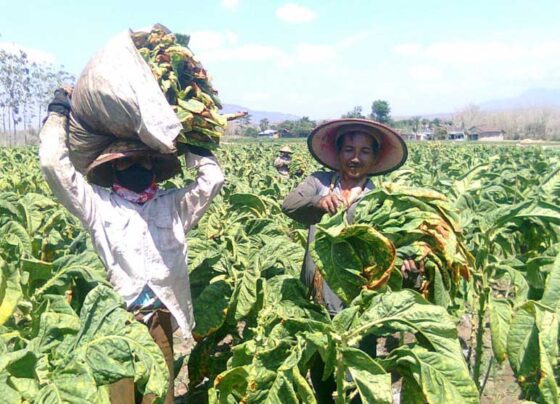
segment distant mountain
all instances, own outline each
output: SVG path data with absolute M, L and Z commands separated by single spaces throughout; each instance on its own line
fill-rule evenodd
M 270 123 L 278 123 L 287 120 L 297 120 L 301 118 L 300 116 L 278 112 L 264 111 L 252 110 L 246 107 L 230 104 L 224 104 L 221 112 L 226 114 L 241 111 L 248 111 L 251 117 L 251 123 L 256 125 L 264 118 L 268 119 Z
M 560 89 L 530 89 L 516 97 L 494 100 L 481 103 L 479 105 L 482 110 L 493 111 L 498 111 L 520 109 L 534 107 L 560 107 Z

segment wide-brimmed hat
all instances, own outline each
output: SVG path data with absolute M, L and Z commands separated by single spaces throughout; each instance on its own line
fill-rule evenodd
M 180 163 L 176 154 L 162 154 L 155 152 L 147 146 L 140 142 L 132 140 L 117 140 L 107 147 L 88 167 L 86 173 L 89 182 L 105 187 L 112 186 L 114 179 L 114 173 L 113 162 L 117 159 L 126 157 L 145 156 L 150 156 L 152 160 L 156 183 L 170 178 L 177 174 L 180 170 Z
M 378 157 L 377 161 L 368 174 L 373 175 L 379 175 L 387 173 L 396 169 L 403 165 L 407 158 L 408 154 L 406 144 L 398 133 L 390 127 L 374 121 L 365 119 L 349 119 L 332 120 L 320 125 L 312 131 L 307 140 L 309 151 L 318 162 L 325 166 L 334 170 L 339 170 L 339 162 L 337 157 L 336 142 L 339 137 L 348 132 L 364 132 L 371 135 L 379 143 Z
M 279 152 L 284 153 L 292 154 L 293 153 L 292 149 L 288 146 L 282 146 L 284 147 L 280 148 Z

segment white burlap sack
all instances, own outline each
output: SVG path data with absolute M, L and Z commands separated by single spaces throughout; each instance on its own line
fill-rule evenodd
M 115 137 L 121 138 L 138 139 L 154 150 L 164 154 L 175 153 L 174 141 L 182 128 L 181 124 L 162 92 L 149 67 L 137 50 L 130 36 L 130 32 L 124 32 L 114 38 L 89 61 L 78 79 L 72 95 L 72 118 L 70 122 L 70 130 L 69 143 L 70 157 L 78 170 L 84 172 L 87 167 Z

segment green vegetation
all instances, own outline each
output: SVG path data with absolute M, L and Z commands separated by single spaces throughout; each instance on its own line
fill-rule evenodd
M 273 142 L 225 145 L 216 152 L 228 180 L 197 227 L 188 234 L 190 278 L 197 324 L 194 333 L 198 343 L 185 361 L 189 369 L 189 403 L 208 397 L 211 402 L 315 402 L 314 393 L 306 377 L 314 357 L 320 356 L 336 382 L 336 402 L 345 403 L 358 396 L 365 402 L 392 402 L 392 378 L 402 383 L 401 392 L 404 402 L 478 402 L 491 367 L 510 366 L 521 389 L 522 399 L 540 402 L 558 402 L 558 297 L 560 293 L 560 153 L 557 149 L 487 145 L 410 144 L 410 159 L 402 169 L 374 180 L 377 189 L 360 203 L 354 225 L 345 225 L 344 212 L 321 223 L 324 234 L 313 246 L 317 259 L 325 261 L 322 272 L 334 286 L 344 261 L 369 276 L 342 276 L 339 281 L 353 284 L 345 298 L 349 306 L 331 320 L 323 307 L 313 303 L 299 280 L 307 230 L 280 213 L 281 200 L 302 178 L 279 178 L 272 164 L 280 146 Z M 36 149 L 0 149 L 0 350 L 0 391 L 9 402 L 59 402 L 71 397 L 89 402 L 107 402 L 106 385 L 122 377 L 134 377 L 144 389 L 160 395 L 166 389 L 164 360 L 144 328 L 124 310 L 122 301 L 106 283 L 103 269 L 78 221 L 55 201 L 38 171 Z M 405 287 L 397 267 L 404 256 L 426 257 L 421 293 Z M 304 142 L 293 142 L 294 158 L 305 176 L 319 167 L 308 156 Z M 378 354 L 374 359 L 357 348 L 360 342 L 371 335 L 378 338 Z M 457 323 L 467 316 L 475 327 L 461 340 L 457 338 Z M 163 186 L 185 186 L 195 174 L 186 171 Z M 334 249 L 346 255 L 343 260 L 326 262 L 324 251 Z M 484 348 L 484 333 L 491 331 L 492 350 Z

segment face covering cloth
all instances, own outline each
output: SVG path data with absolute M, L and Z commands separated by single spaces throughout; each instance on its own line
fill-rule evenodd
M 155 182 L 153 172 L 137 164 L 135 164 L 125 170 L 117 171 L 115 172 L 116 180 L 113 186 L 113 190 L 120 196 L 129 201 L 136 203 L 143 203 L 153 198 L 157 191 L 157 185 Z
M 139 193 L 146 189 L 151 184 L 154 179 L 154 175 L 153 171 L 149 170 L 138 164 L 133 164 L 133 165 L 124 170 L 115 170 L 116 183 L 134 192 Z

